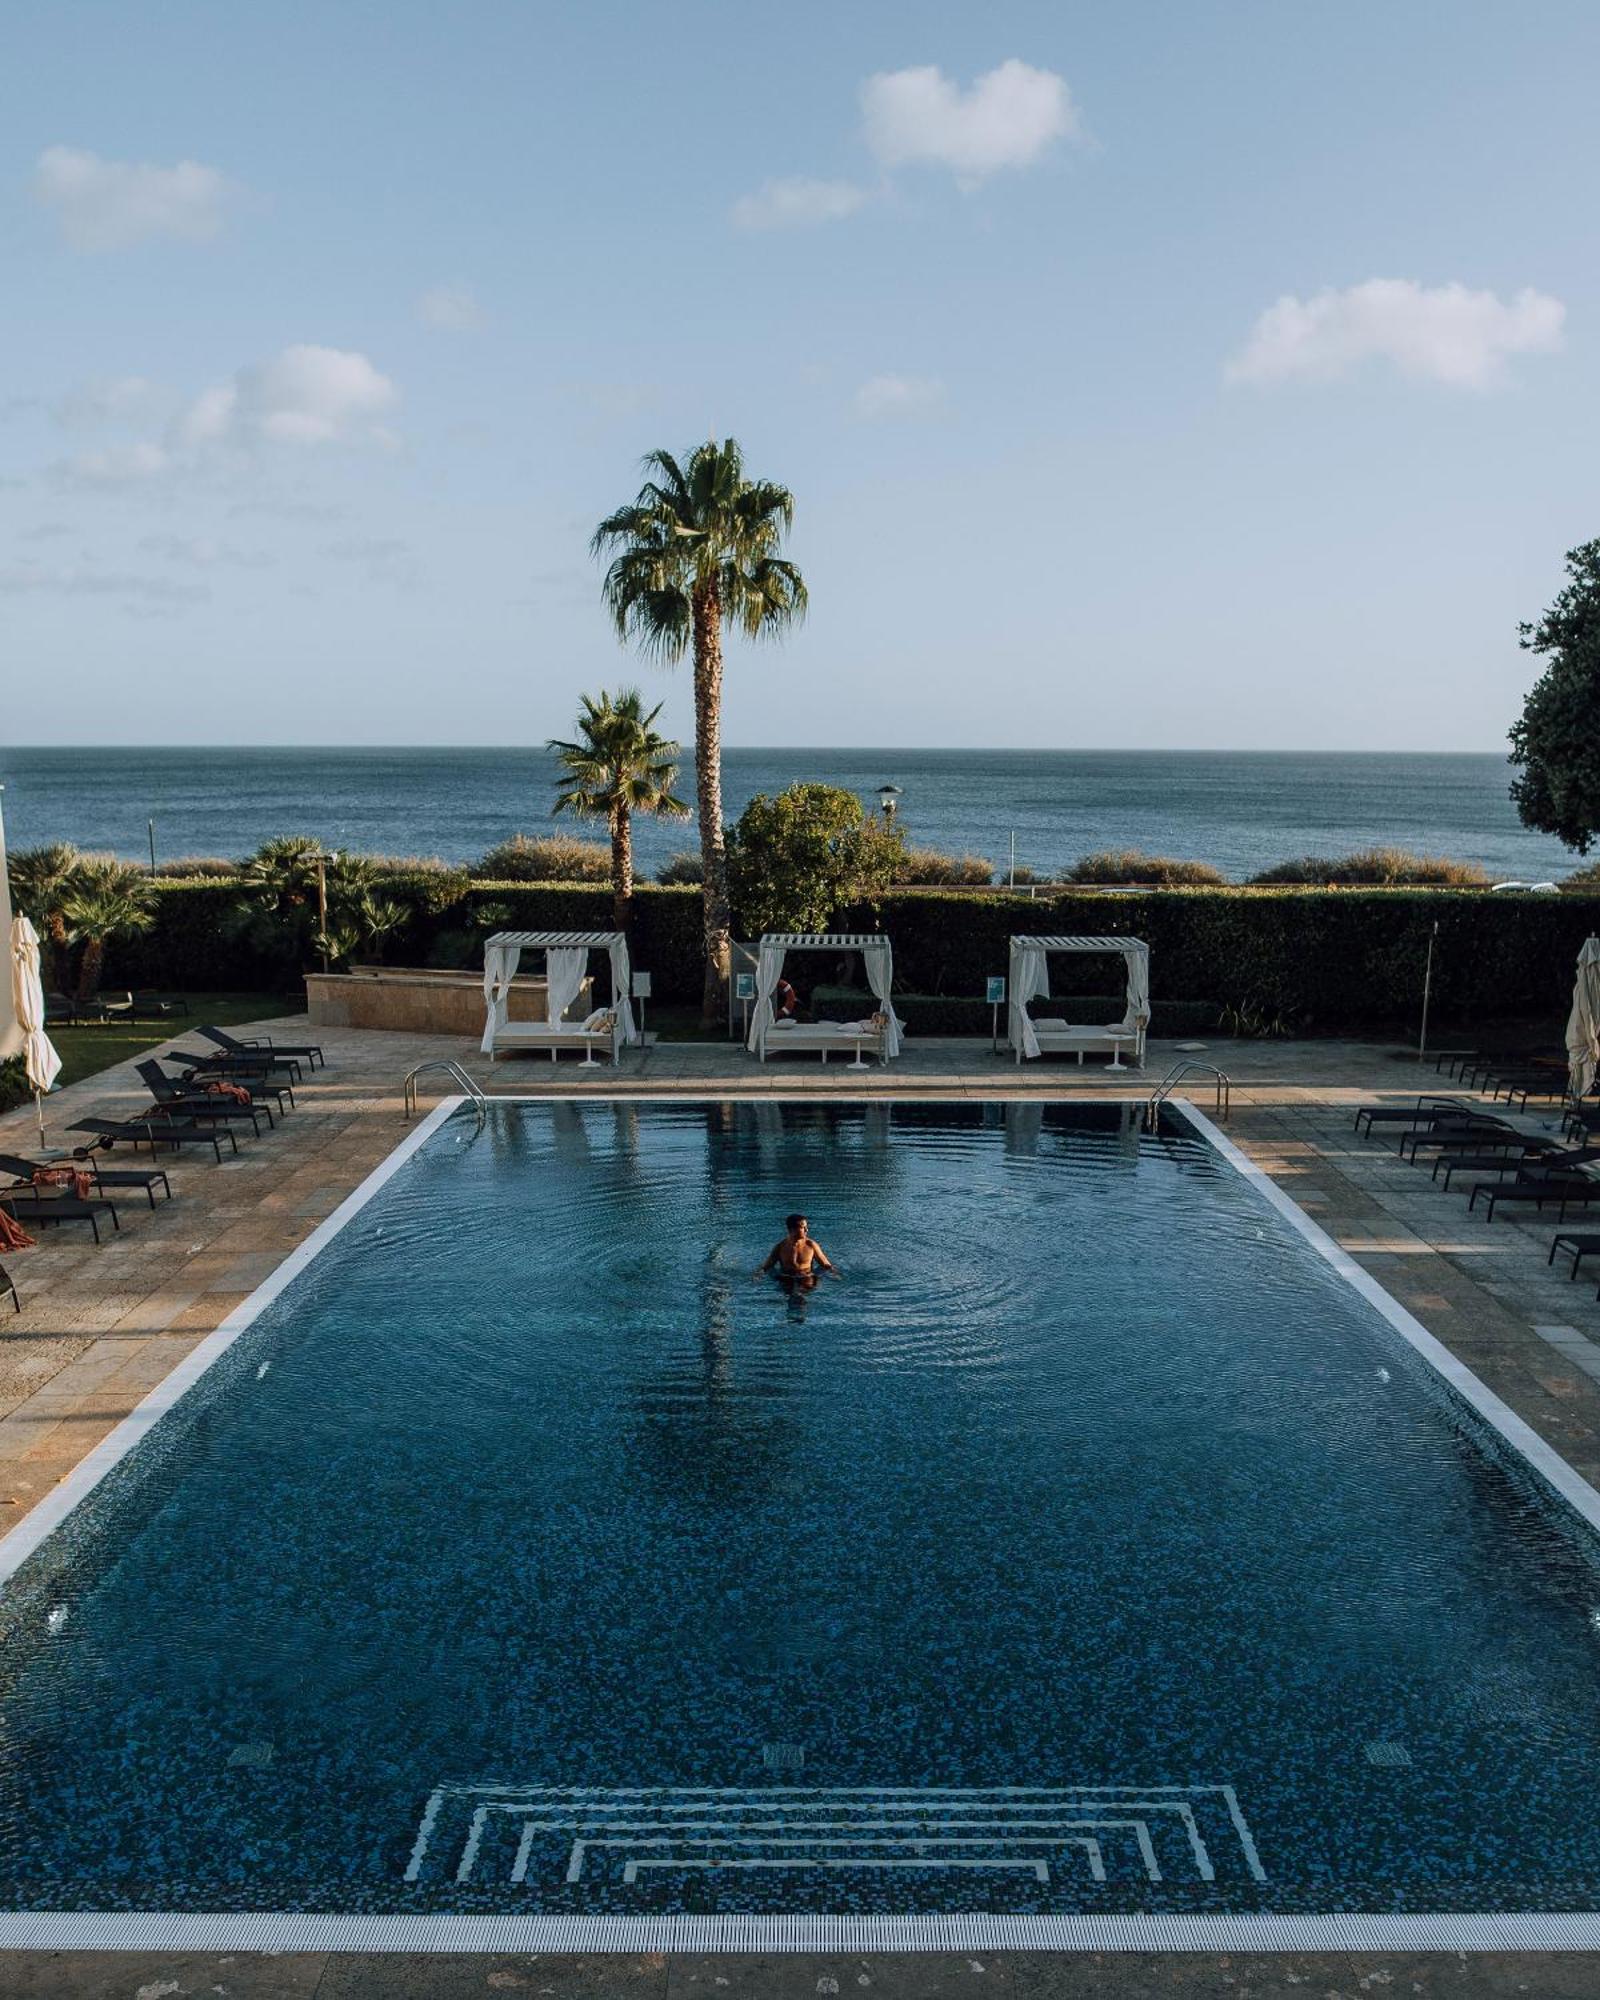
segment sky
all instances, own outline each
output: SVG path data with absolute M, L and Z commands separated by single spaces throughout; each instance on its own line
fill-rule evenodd
M 736 435 L 752 472 L 790 486 L 811 615 L 782 645 L 730 647 L 724 737 L 745 744 L 1498 750 L 1537 669 L 1516 634 L 1561 587 L 1563 551 L 1600 533 L 1599 8 L 1585 4 L 1254 4 L 708 4 L 274 4 L 12 4 L 6 11 L 0 183 L 0 728 L 24 743 L 532 743 L 570 730 L 579 691 L 640 683 L 674 734 L 693 734 L 689 677 L 624 653 L 603 613 L 589 533 L 636 489 L 645 451 Z

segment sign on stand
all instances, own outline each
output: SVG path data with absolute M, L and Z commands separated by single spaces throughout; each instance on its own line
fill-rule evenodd
M 1000 1010 L 1007 1002 L 1007 982 L 1005 976 L 989 976 L 986 981 L 986 998 L 992 1009 L 992 1053 L 998 1053 L 998 1019 Z

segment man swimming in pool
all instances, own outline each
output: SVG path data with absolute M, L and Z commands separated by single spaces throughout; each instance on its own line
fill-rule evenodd
M 807 1216 L 797 1213 L 786 1217 L 786 1234 L 774 1247 L 755 1275 L 762 1276 L 776 1269 L 785 1277 L 815 1283 L 822 1271 L 838 1276 L 837 1270 L 820 1245 L 810 1236 Z

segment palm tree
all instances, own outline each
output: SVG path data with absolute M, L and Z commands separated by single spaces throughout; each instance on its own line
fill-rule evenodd
M 575 741 L 552 739 L 546 746 L 556 753 L 566 781 L 553 810 L 608 821 L 611 844 L 615 919 L 618 929 L 627 930 L 631 918 L 633 889 L 632 814 L 637 813 L 687 818 L 690 807 L 674 795 L 680 745 L 658 734 L 654 727 L 660 706 L 645 714 L 642 694 L 637 688 L 625 688 L 610 696 L 603 688 L 597 697 L 582 696 Z
M 148 930 L 154 922 L 149 878 L 142 870 L 117 861 L 83 864 L 75 883 L 63 899 L 62 908 L 70 941 L 83 943 L 77 990 L 78 1000 L 90 999 L 99 987 L 106 945 L 110 940 Z
M 7 863 L 12 896 L 18 911 L 34 922 L 49 947 L 52 985 L 64 993 L 68 974 L 68 938 L 63 903 L 78 882 L 84 863 L 77 849 L 69 843 L 58 843 L 47 846 L 13 851 Z
M 799 570 L 776 553 L 792 522 L 795 501 L 787 488 L 746 478 L 739 445 L 732 438 L 695 447 L 682 467 L 668 451 L 652 451 L 643 462 L 648 476 L 634 501 L 601 521 L 590 544 L 595 555 L 616 551 L 603 582 L 603 596 L 621 639 L 639 642 L 644 651 L 674 663 L 692 648 L 694 667 L 696 785 L 702 859 L 705 956 L 704 1019 L 713 1022 L 721 1010 L 729 969 L 731 931 L 721 794 L 720 737 L 724 620 L 730 620 L 751 638 L 776 636 L 804 616 L 808 596 Z

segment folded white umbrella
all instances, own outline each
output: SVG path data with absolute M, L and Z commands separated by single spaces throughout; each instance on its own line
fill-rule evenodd
M 51 1089 L 62 1067 L 59 1055 L 44 1030 L 45 1012 L 38 937 L 27 917 L 17 917 L 12 923 L 10 936 L 12 989 L 15 1012 L 23 1034 L 23 1055 L 27 1080 L 35 1092 L 41 1147 L 44 1141 L 43 1095 Z
M 1566 1043 L 1569 1059 L 1569 1087 L 1574 1102 L 1581 1101 L 1593 1086 L 1600 1063 L 1600 938 L 1592 933 L 1585 941 L 1579 953 L 1573 1002 L 1566 1029 Z

